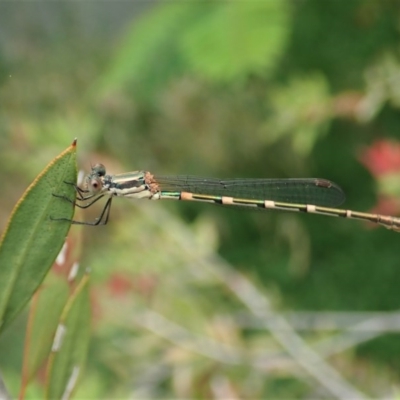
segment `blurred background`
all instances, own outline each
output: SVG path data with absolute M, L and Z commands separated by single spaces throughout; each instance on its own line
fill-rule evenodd
M 37 174 L 77 136 L 79 168 L 88 172 L 92 163 L 103 162 L 110 173 L 145 169 L 157 174 L 189 174 L 214 177 L 273 178 L 318 177 L 335 181 L 346 191 L 346 209 L 400 215 L 400 2 L 394 1 L 354 0 L 350 1 L 288 0 L 232 1 L 147 1 L 119 2 L 0 2 L 0 227 L 2 231 L 16 202 Z M 84 229 L 81 265 L 92 269 L 92 342 L 76 398 L 277 398 L 400 398 L 399 233 L 356 221 L 301 214 L 247 211 L 198 204 L 116 200 L 108 226 Z M 25 321 L 24 315 L 0 339 L 0 369 L 10 393 L 18 394 Z M 92 221 L 101 209 L 101 204 L 78 216 Z M 40 391 L 40 378 L 31 389 L 33 399 Z

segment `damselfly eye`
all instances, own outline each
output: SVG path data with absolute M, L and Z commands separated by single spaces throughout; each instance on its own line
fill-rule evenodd
M 100 192 L 103 186 L 103 184 L 100 178 L 98 177 L 90 177 L 87 181 L 87 189 L 93 194 Z
M 97 175 L 100 176 L 105 176 L 106 172 L 105 166 L 103 164 L 97 163 L 99 164 L 95 164 L 92 168 L 92 173 Z

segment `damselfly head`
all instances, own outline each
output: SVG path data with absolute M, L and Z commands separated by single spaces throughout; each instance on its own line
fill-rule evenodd
M 98 193 L 102 190 L 103 186 L 103 177 L 105 176 L 106 170 L 103 164 L 95 164 L 92 168 L 92 170 L 90 174 L 86 177 L 85 181 L 85 185 L 88 191 L 92 194 L 96 194 Z

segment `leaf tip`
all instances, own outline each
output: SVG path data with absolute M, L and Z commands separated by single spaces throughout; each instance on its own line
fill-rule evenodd
M 77 138 L 75 138 L 72 143 L 71 145 L 72 147 L 76 147 L 77 142 Z

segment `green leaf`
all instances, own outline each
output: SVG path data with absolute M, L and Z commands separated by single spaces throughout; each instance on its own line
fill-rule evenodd
M 90 326 L 91 316 L 89 290 L 89 275 L 85 274 L 82 278 L 72 294 L 63 311 L 57 331 L 58 335 L 62 333 L 53 345 L 53 352 L 50 356 L 47 370 L 46 389 L 46 398 L 50 399 L 69 398 L 76 387 L 76 383 L 82 371 L 86 359 L 90 336 Z
M 135 82 L 135 94 L 149 95 L 170 81 L 172 77 L 194 72 L 200 76 L 212 80 L 217 83 L 237 80 L 252 74 L 260 74 L 264 76 L 272 71 L 279 61 L 288 41 L 290 30 L 290 11 L 285 0 L 280 1 L 220 2 L 183 2 L 163 4 L 153 8 L 147 15 L 133 25 L 119 49 L 109 69 L 97 86 L 101 92 L 124 87 L 130 82 Z
M 53 338 L 63 309 L 67 301 L 69 294 L 69 287 L 66 279 L 62 276 L 50 273 L 31 303 L 30 317 L 26 334 L 23 370 L 23 383 L 26 387 L 27 384 L 37 372 L 45 360 L 49 355 Z
M 63 181 L 76 182 L 77 173 L 76 160 L 76 140 L 72 145 L 52 161 L 33 182 L 26 191 L 15 207 L 0 242 L 0 331 L 2 331 L 23 308 L 30 299 L 43 280 L 62 247 L 70 226 L 67 221 L 52 221 L 50 217 L 72 219 L 75 208 L 67 201 L 54 197 L 53 194 L 59 194 L 64 195 L 71 199 L 75 199 L 75 191 L 73 185 L 66 185 Z
M 82 240 L 81 235 L 82 229 L 80 225 L 77 228 L 70 232 L 60 253 L 39 289 L 35 294 L 30 304 L 30 309 L 25 339 L 23 360 L 21 388 L 19 398 L 25 398 L 31 387 L 28 388 L 28 384 L 37 373 L 51 353 L 53 339 L 63 311 L 68 300 L 71 294 L 71 288 L 76 286 L 76 279 L 78 274 L 82 277 L 79 271 L 79 264 L 76 262 L 80 255 L 81 246 Z M 74 275 L 70 274 L 74 270 Z
M 271 107 L 271 113 L 264 126 L 262 140 L 266 143 L 270 144 L 286 136 L 291 138 L 292 146 L 297 153 L 303 155 L 309 154 L 318 138 L 327 131 L 330 123 L 330 118 L 332 110 L 331 99 L 329 91 L 329 85 L 324 75 L 317 73 L 306 76 L 293 78 L 284 85 L 270 89 L 267 96 Z
M 132 25 L 113 60 L 108 71 L 96 86 L 101 92 L 123 88 L 130 82 L 136 82 L 135 93 L 140 89 L 143 95 L 153 91 L 166 83 L 172 76 L 176 76 L 183 67 L 181 57 L 177 52 L 177 43 L 176 38 L 182 36 L 189 26 L 203 14 L 204 4 L 179 2 L 175 4 L 171 3 L 160 5 L 154 8 L 142 18 Z M 205 12 L 211 7 L 207 6 Z
M 286 47 L 290 31 L 289 11 L 286 1 L 276 1 L 220 2 L 221 6 L 207 18 L 193 25 L 187 34 L 181 37 L 181 43 L 182 53 L 193 70 L 200 75 L 217 82 L 228 82 L 243 78 L 251 74 L 266 76 L 277 64 Z

